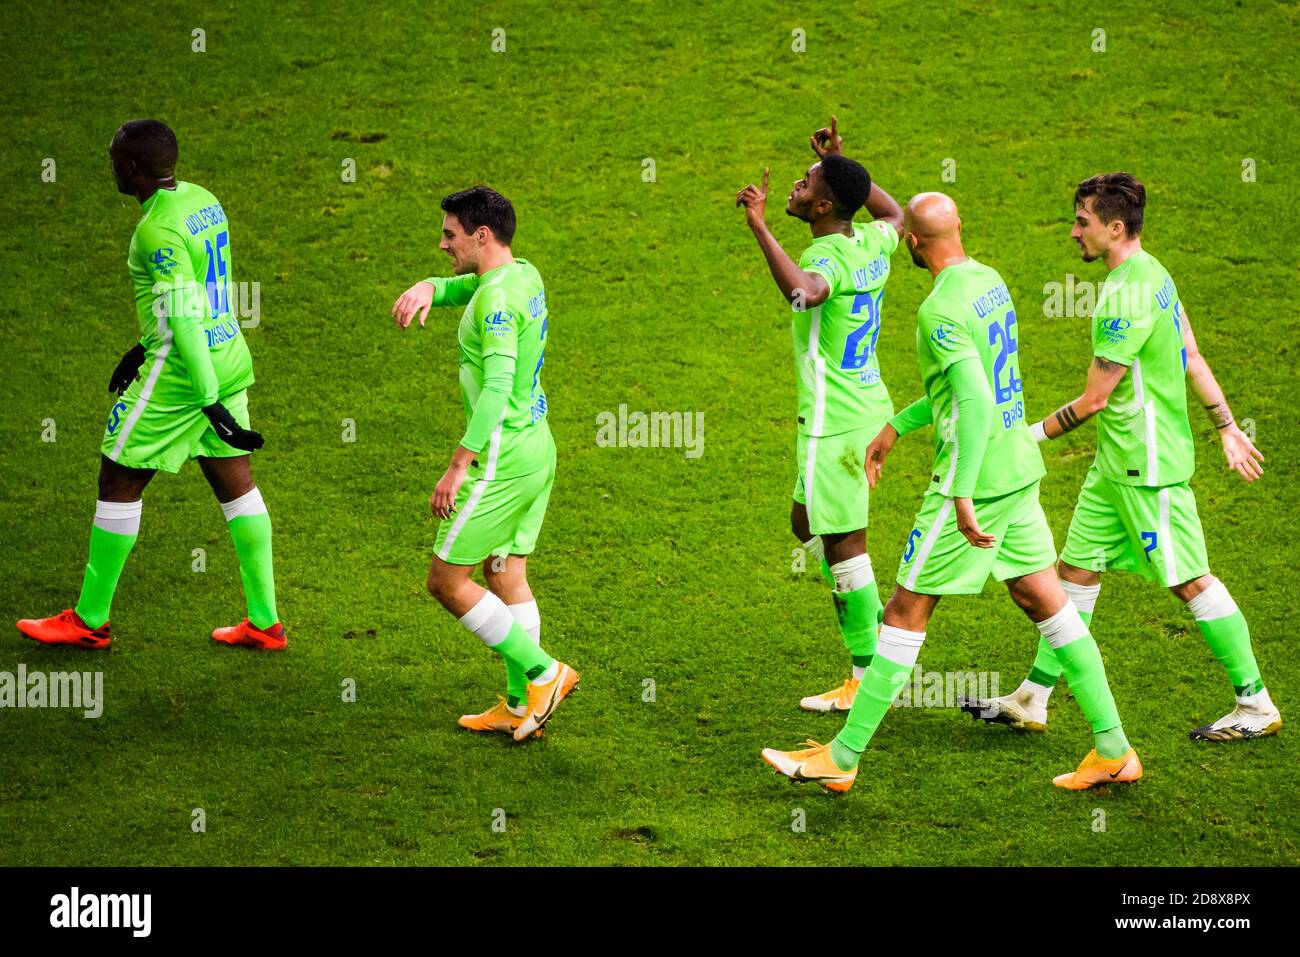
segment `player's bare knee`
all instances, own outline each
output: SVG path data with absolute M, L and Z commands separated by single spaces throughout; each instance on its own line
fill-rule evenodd
M 1187 603 L 1209 587 L 1214 580 L 1213 575 L 1207 574 L 1195 579 L 1169 587 L 1170 592 L 1183 603 Z
M 1094 586 L 1100 584 L 1101 576 L 1099 572 L 1078 567 L 1067 563 L 1063 560 L 1058 560 L 1057 567 L 1057 574 L 1060 579 L 1077 585 Z

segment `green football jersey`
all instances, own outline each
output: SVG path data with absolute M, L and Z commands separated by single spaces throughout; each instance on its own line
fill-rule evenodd
M 215 197 L 206 188 L 180 181 L 175 189 L 159 189 L 142 204 L 142 216 L 129 243 L 128 268 L 133 284 L 140 338 L 148 356 L 141 369 L 150 402 L 156 405 L 207 405 L 253 384 L 252 360 L 231 302 L 232 279 L 230 233 L 226 214 Z
M 487 446 L 478 456 L 470 474 L 505 478 L 528 474 L 548 464 L 552 441 L 546 417 L 549 406 L 541 381 L 548 328 L 548 317 L 543 282 L 536 268 L 525 260 L 519 259 L 483 274 L 462 315 L 458 330 L 460 387 L 466 418 L 470 420 L 483 387 L 485 358 L 492 355 L 514 356 L 516 363 L 510 395 L 502 417 Z
M 1017 360 L 1016 313 L 1007 287 L 997 270 L 971 259 L 943 269 L 918 311 L 917 348 L 920 372 L 931 407 L 936 446 L 929 491 L 949 495 L 956 472 L 958 447 L 955 420 L 958 403 L 945 373 L 957 360 L 976 357 L 985 370 L 996 405 L 988 424 L 989 441 L 977 478 L 974 498 L 992 498 L 1013 492 L 1041 478 L 1046 473 L 1041 454 L 1025 420 L 1025 395 Z
M 1182 332 L 1182 309 L 1172 278 L 1156 259 L 1144 250 L 1131 256 L 1110 272 L 1099 296 L 1093 319 L 1093 355 L 1131 368 L 1117 384 L 1106 407 L 1097 415 L 1096 465 L 1102 475 L 1121 484 L 1157 487 L 1188 481 L 1194 472 L 1194 443 L 1187 412 L 1186 353 Z
M 830 295 L 821 305 L 792 312 L 792 334 L 797 378 L 799 431 L 812 436 L 831 435 L 882 424 L 893 414 L 892 402 L 880 373 L 876 347 L 880 331 L 883 291 L 890 272 L 889 259 L 900 241 L 894 227 L 880 220 L 865 225 L 855 224 L 853 237 L 837 233 L 817 238 L 800 256 L 799 268 L 822 275 L 830 286 Z

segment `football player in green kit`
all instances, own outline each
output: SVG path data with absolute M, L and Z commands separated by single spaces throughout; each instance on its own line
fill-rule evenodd
M 802 698 L 800 706 L 807 711 L 848 711 L 874 651 L 882 608 L 866 543 L 869 491 L 862 465 L 867 446 L 894 410 L 876 356 L 884 288 L 902 227 L 902 210 L 860 164 L 844 156 L 835 117 L 830 127 L 814 132 L 810 142 L 819 158 L 794 185 L 785 212 L 807 223 L 813 238 L 797 262 L 786 253 L 764 222 L 769 174 L 765 170 L 761 189 L 750 184 L 737 197 L 778 288 L 792 306 L 792 333 L 798 394 L 796 472 L 791 513 L 791 530 L 831 582 L 841 637 L 851 656 L 851 676 L 831 690 Z M 852 217 L 864 206 L 874 218 L 869 224 L 855 224 Z
M 843 727 L 831 743 L 788 752 L 765 748 L 763 760 L 795 781 L 815 781 L 834 793 L 848 791 L 856 777 L 859 759 L 915 665 L 929 619 L 943 595 L 979 594 L 990 574 L 1006 583 L 1011 596 L 1055 651 L 1071 690 L 1094 731 L 1094 746 L 1076 771 L 1054 777 L 1055 785 L 1072 790 L 1140 779 L 1143 767 L 1124 734 L 1096 644 L 1056 577 L 1053 539 L 1038 499 L 1039 482 L 1046 469 L 1024 419 L 1024 386 L 1018 372 L 1016 314 L 1007 288 L 997 271 L 965 256 L 955 202 L 941 193 L 923 193 L 911 199 L 906 210 L 905 239 L 914 262 L 935 277 L 933 289 L 918 311 L 917 352 L 926 395 L 891 419 L 867 450 L 866 469 L 873 486 L 897 437 L 933 421 L 937 438 L 931 483 L 906 544 L 874 654 Z
M 213 640 L 265 650 L 282 650 L 287 642 L 275 605 L 270 519 L 261 495 L 252 480 L 248 453 L 262 446 L 262 435 L 249 429 L 247 390 L 254 382 L 250 353 L 231 307 L 231 250 L 229 220 L 217 199 L 202 187 L 175 179 L 177 144 L 172 130 L 157 120 L 133 120 L 122 125 L 111 142 L 109 153 L 118 190 L 139 200 L 143 212 L 131 240 L 127 264 L 133 282 L 140 338 L 115 368 L 108 388 L 120 397 L 111 409 L 101 449 L 98 497 L 82 589 L 76 606 L 50 618 L 18 621 L 19 631 L 38 642 L 94 649 L 111 644 L 109 614 L 114 591 L 140 528 L 143 492 L 157 470 L 176 473 L 187 460 L 195 457 L 222 507 L 237 554 L 247 602 L 247 617 L 238 625 L 215 629 Z
M 1277 734 L 1283 722 L 1262 681 L 1245 619 L 1222 582 L 1211 574 L 1195 497 L 1188 483 L 1195 468 L 1194 443 L 1187 408 L 1187 383 L 1207 410 L 1221 440 L 1227 465 L 1249 483 L 1262 476 L 1262 456 L 1238 426 L 1206 359 L 1202 356 L 1171 277 L 1158 260 L 1141 247 L 1146 189 L 1131 173 L 1098 174 L 1078 185 L 1072 234 L 1086 263 L 1101 259 L 1110 270 L 1093 315 L 1093 358 L 1083 395 L 1033 426 L 1037 440 L 1054 439 L 1096 416 L 1096 458 L 1082 486 L 1058 566 L 1064 588 L 1089 622 L 1100 590 L 1100 572 L 1114 568 L 1134 572 L 1166 587 L 1187 606 L 1215 657 L 1223 666 L 1235 691 L 1236 708 L 1211 724 L 1190 730 L 1192 740 L 1239 741 Z M 1026 730 L 1044 730 L 1047 700 L 1061 672 L 1054 649 L 1041 644 L 1031 673 L 1013 694 L 963 706 L 978 717 Z
M 430 499 L 431 509 L 440 520 L 427 583 L 430 593 L 466 628 L 505 659 L 508 695 L 483 713 L 462 715 L 458 723 L 469 730 L 508 733 L 519 742 L 539 733 L 560 702 L 579 684 L 579 673 L 540 648 L 540 617 L 525 569 L 540 532 L 555 473 L 556 451 L 547 420 L 547 399 L 540 380 L 549 326 L 545 292 L 537 268 L 511 253 L 517 218 L 509 199 L 481 185 L 444 197 L 441 248 L 452 258 L 455 278 L 427 278 L 399 296 L 391 312 L 402 329 L 417 315 L 422 326 L 431 306 L 464 306 L 458 330 L 460 388 L 468 425 Z M 479 586 L 470 575 L 481 564 L 488 588 Z

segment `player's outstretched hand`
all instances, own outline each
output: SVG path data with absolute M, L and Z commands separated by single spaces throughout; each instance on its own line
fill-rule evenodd
M 751 228 L 757 228 L 765 223 L 765 208 L 768 190 L 769 170 L 765 166 L 761 189 L 752 183 L 743 188 L 736 196 L 736 205 L 745 207 L 747 220 Z
M 146 352 L 142 344 L 137 343 L 123 355 L 111 376 L 108 390 L 121 396 L 137 377 L 138 379 L 139 370 L 146 357 Z
M 841 155 L 843 151 L 843 141 L 837 131 L 837 117 L 833 115 L 830 128 L 820 128 L 810 136 L 810 144 L 815 153 L 821 158 L 831 154 Z
M 892 425 L 887 423 L 867 447 L 865 461 L 865 470 L 867 479 L 871 488 L 875 487 L 882 474 L 884 462 L 898 437 L 898 433 Z
M 972 500 L 968 498 L 954 498 L 958 528 L 972 545 L 979 548 L 991 548 L 996 542 L 995 536 L 984 533 L 978 524 Z
M 434 290 L 432 284 L 422 281 L 409 288 L 395 301 L 391 313 L 399 328 L 407 328 L 412 320 L 418 315 L 419 323 L 423 328 L 428 313 L 431 307 Z
M 1248 484 L 1262 477 L 1264 458 L 1247 435 L 1234 423 L 1219 431 L 1228 468 L 1237 471 Z
M 434 515 L 441 519 L 447 519 L 456 511 L 454 504 L 457 495 L 466 477 L 466 470 L 459 468 L 453 463 L 444 473 L 437 484 L 430 500 L 430 506 Z
M 202 409 L 219 437 L 230 446 L 245 451 L 254 451 L 264 446 L 264 439 L 260 433 L 242 427 L 219 401 Z

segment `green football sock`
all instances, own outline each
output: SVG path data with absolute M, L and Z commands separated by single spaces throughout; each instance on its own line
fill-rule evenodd
M 547 655 L 518 622 L 514 621 L 506 638 L 492 647 L 504 658 L 508 665 L 512 665 L 528 679 L 532 679 L 543 673 L 554 663 L 554 659 Z M 526 698 L 527 690 L 525 684 L 521 698 Z
M 1093 731 L 1097 750 L 1102 757 L 1111 759 L 1120 757 L 1128 748 L 1114 700 L 1106 678 L 1105 670 L 1098 647 L 1090 634 L 1086 634 L 1056 649 L 1056 655 L 1070 690 Z
M 853 665 L 858 666 L 868 665 L 875 650 L 879 628 L 883 615 L 883 609 L 877 589 L 876 582 L 872 582 L 851 592 L 832 591 L 832 595 L 842 639 L 853 658 Z
M 1249 695 L 1257 693 L 1263 686 L 1258 665 L 1252 650 L 1248 626 L 1242 613 L 1238 610 L 1231 615 L 1210 620 L 1198 620 L 1197 624 L 1212 652 L 1226 670 L 1237 695 Z
M 272 531 L 269 516 L 264 509 L 256 514 L 241 514 L 227 521 L 238 559 L 247 605 L 249 621 L 258 629 L 266 629 L 280 622 L 276 607 L 272 555 Z
M 507 679 L 507 707 L 515 708 L 525 701 L 527 696 L 527 677 L 522 669 L 509 660 L 504 660 Z M 540 643 L 540 621 L 535 600 L 529 602 L 514 604 L 507 606 L 514 618 L 527 633 L 534 643 Z
M 842 770 L 849 770 L 856 766 L 861 754 L 866 748 L 887 711 L 912 672 L 912 666 L 899 664 L 878 654 L 873 659 L 862 680 L 844 725 L 832 743 L 832 758 Z
M 521 669 L 509 660 L 504 660 L 507 682 L 507 705 L 513 708 L 518 706 L 521 702 L 526 700 L 527 694 L 527 677 Z
M 1048 640 L 1041 635 L 1035 659 L 1026 680 L 1045 687 L 1054 687 L 1062 673 L 1061 667 L 1054 650 Z M 1085 625 L 1090 627 L 1092 612 L 1079 609 L 1079 615 Z
M 1054 651 L 1046 638 L 1040 636 L 1038 647 L 1034 661 L 1026 680 L 1033 683 L 1049 688 L 1054 687 L 1061 675 L 1061 668 Z
M 96 525 L 92 526 L 88 559 L 80 595 L 75 607 L 76 613 L 90 629 L 97 629 L 109 620 L 112 600 L 120 576 L 130 552 L 139 534 L 120 534 L 109 531 Z
M 830 569 L 830 565 L 824 557 L 820 563 L 820 570 L 823 578 L 833 589 L 835 586 L 835 581 L 834 576 Z

